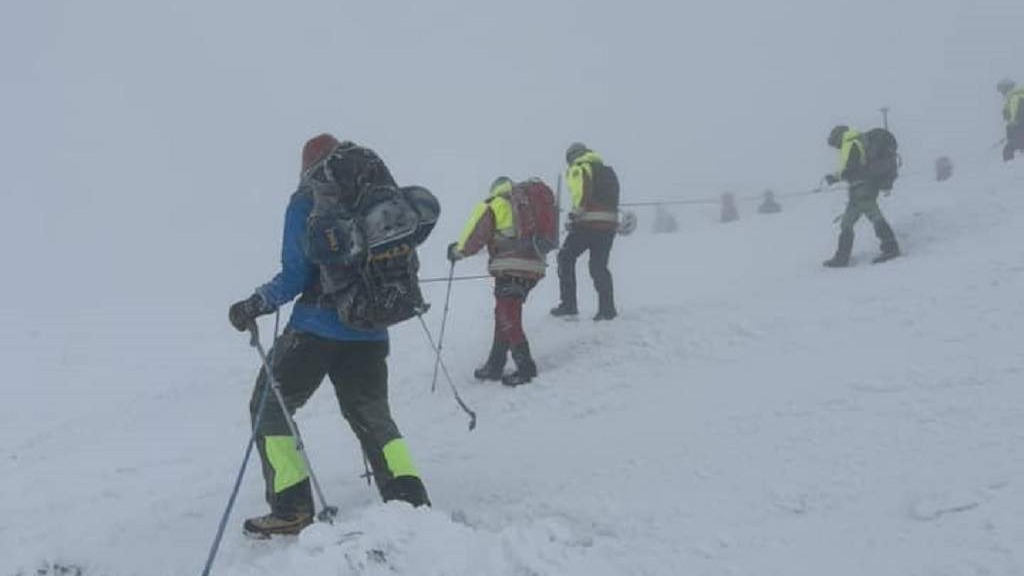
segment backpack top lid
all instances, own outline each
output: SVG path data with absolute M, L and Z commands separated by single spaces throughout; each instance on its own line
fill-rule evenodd
M 898 143 L 893 133 L 885 128 L 875 128 L 870 130 L 864 135 L 865 143 L 868 149 L 869 156 L 875 156 L 887 154 L 895 154 L 898 149 Z
M 305 175 L 308 170 L 315 164 L 327 158 L 341 143 L 332 135 L 327 133 L 323 133 L 308 140 L 304 145 L 302 151 L 302 163 L 301 174 Z

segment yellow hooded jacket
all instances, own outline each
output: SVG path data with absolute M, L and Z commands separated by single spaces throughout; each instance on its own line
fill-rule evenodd
M 1017 126 L 1024 122 L 1024 111 L 1021 110 L 1024 108 L 1024 86 L 1020 86 L 1009 92 L 1006 97 L 1003 112 L 1003 116 L 1009 126 Z
M 866 149 L 860 132 L 851 129 L 844 133 L 840 150 L 840 161 L 838 170 L 836 174 L 839 178 L 851 182 L 862 178 L 863 171 L 867 164 Z
M 603 164 L 601 157 L 593 151 L 589 151 L 574 160 L 567 170 L 566 177 L 572 202 L 572 211 L 569 218 L 574 225 L 597 229 L 612 230 L 616 229 L 618 225 L 618 212 L 616 207 L 600 205 L 593 197 L 592 191 L 593 181 L 593 164 Z

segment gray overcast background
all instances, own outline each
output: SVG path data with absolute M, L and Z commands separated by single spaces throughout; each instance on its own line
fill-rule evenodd
M 401 182 L 426 184 L 443 200 L 444 217 L 424 256 L 426 272 L 443 271 L 443 247 L 496 174 L 556 176 L 566 144 L 578 139 L 588 142 L 620 170 L 626 197 L 635 200 L 716 195 L 727 188 L 747 195 L 770 185 L 780 190 L 810 188 L 836 161 L 824 142 L 829 127 L 840 121 L 860 126 L 878 124 L 878 107 L 888 105 L 909 164 L 926 167 L 936 154 L 978 155 L 1002 135 L 995 81 L 1006 74 L 1024 80 L 1024 3 L 1020 0 L 807 0 L 688 2 L 517 1 L 305 2 L 95 0 L 82 2 L 4 0 L 0 12 L 0 247 L 5 268 L 1 300 L 8 309 L 83 307 L 125 302 L 178 302 L 223 307 L 274 272 L 285 203 L 297 180 L 300 146 L 307 137 L 325 130 L 379 149 Z

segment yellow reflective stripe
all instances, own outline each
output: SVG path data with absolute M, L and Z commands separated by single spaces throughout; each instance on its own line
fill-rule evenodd
M 268 436 L 264 438 L 266 455 L 270 464 L 274 471 L 274 492 L 278 493 L 305 480 L 308 476 L 304 462 L 297 450 L 295 441 L 292 436 Z
M 413 464 L 412 459 L 405 441 L 401 438 L 397 438 L 387 443 L 383 448 L 383 454 L 387 465 L 393 477 L 409 476 L 418 477 L 419 475 Z
M 468 221 L 458 242 L 457 247 L 458 251 L 464 251 L 466 243 L 475 231 L 481 219 L 487 211 L 489 207 L 487 202 L 482 202 L 475 207 Z

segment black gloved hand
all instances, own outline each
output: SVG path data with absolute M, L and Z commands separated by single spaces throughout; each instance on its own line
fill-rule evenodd
M 266 305 L 263 299 L 259 294 L 254 294 L 247 299 L 233 303 L 229 309 L 229 320 L 232 326 L 242 333 L 248 329 L 250 323 L 260 316 L 268 313 L 273 310 Z
M 833 174 L 828 174 L 824 178 L 826 183 L 830 186 L 840 181 L 840 179 L 837 175 Z
M 448 245 L 447 250 L 447 259 L 451 262 L 455 262 L 463 258 L 464 256 L 458 249 L 458 242 L 453 242 Z

